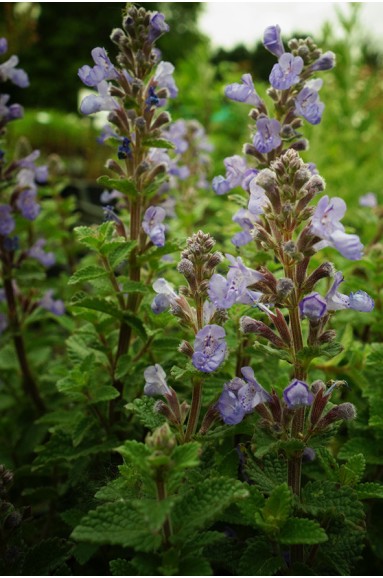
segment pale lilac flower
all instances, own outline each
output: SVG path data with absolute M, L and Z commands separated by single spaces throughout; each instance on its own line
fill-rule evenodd
M 313 292 L 306 296 L 300 301 L 299 305 L 300 313 L 302 317 L 307 317 L 309 320 L 316 321 L 323 317 L 326 312 L 327 308 L 327 304 L 325 299 L 317 292 Z
M 304 63 L 302 58 L 299 56 L 294 56 L 290 53 L 283 53 L 279 59 L 278 63 L 274 65 L 269 77 L 269 81 L 273 88 L 280 90 L 284 90 L 289 88 L 300 81 L 299 76 L 303 68 Z
M 309 390 L 308 385 L 304 382 L 297 379 L 294 379 L 287 388 L 283 391 L 283 398 L 287 405 L 289 409 L 294 409 L 298 407 L 311 405 L 313 398 L 313 394 Z
M 155 363 L 155 365 L 147 367 L 144 372 L 145 383 L 144 390 L 144 394 L 148 396 L 165 395 L 171 393 L 166 381 L 166 374 L 161 365 Z
M 40 184 L 45 184 L 48 180 L 48 169 L 47 165 L 36 166 L 35 161 L 39 158 L 40 154 L 40 150 L 34 150 L 33 152 L 18 161 L 17 165 L 22 168 L 28 169 L 33 172 L 33 180 Z M 32 183 L 32 174 L 27 182 Z
M 333 283 L 325 298 L 327 304 L 327 308 L 329 311 L 333 311 L 345 309 L 349 308 L 350 301 L 348 296 L 344 294 L 339 293 L 338 290 L 339 285 L 344 281 L 344 275 L 339 271 L 335 273 Z
M 221 195 L 242 184 L 242 181 L 248 169 L 245 159 L 244 159 L 238 155 L 234 155 L 233 157 L 228 157 L 223 161 L 226 168 L 226 173 L 225 177 L 221 176 L 221 175 L 214 178 L 212 184 L 213 189 L 216 194 Z
M 105 189 L 100 196 L 100 203 L 105 204 L 109 203 L 114 200 L 123 198 L 124 195 L 121 192 L 114 189 L 111 191 L 107 191 L 109 190 Z
M 10 97 L 8 94 L 2 94 L 0 97 L 0 120 L 4 120 L 5 122 L 9 122 L 23 117 L 24 109 L 18 104 L 13 104 L 6 106 L 9 101 Z
M 0 40 L 0 55 L 1 55 L 5 54 L 8 50 L 8 46 L 7 39 L 3 37 L 1 37 Z
M 378 206 L 377 198 L 376 194 L 372 192 L 369 192 L 359 198 L 359 205 L 365 207 L 374 208 Z
M 329 70 L 335 67 L 336 59 L 335 54 L 331 51 L 327 51 L 327 52 L 323 54 L 314 62 L 309 66 L 308 70 L 312 71 L 320 71 Z
M 257 184 L 257 176 L 251 180 L 249 187 L 250 195 L 248 206 L 248 210 L 254 215 L 260 215 L 264 213 L 264 209 L 269 202 L 268 198 L 263 188 Z
M 111 80 L 117 78 L 118 75 L 116 70 L 110 60 L 104 48 L 96 47 L 91 52 L 91 54 L 96 66 L 92 67 L 85 65 L 78 70 L 78 75 L 83 83 L 87 86 L 92 87 L 96 86 L 104 80 Z
M 271 397 L 269 393 L 258 383 L 255 377 L 253 369 L 250 367 L 244 367 L 240 369 L 244 378 L 250 387 L 253 394 L 253 398 L 251 403 L 252 409 L 260 403 L 264 403 L 270 401 Z
M 194 343 L 194 352 L 192 358 L 192 363 L 197 370 L 206 373 L 210 373 L 216 370 L 221 365 L 225 358 L 226 350 L 226 344 L 224 340 L 226 335 L 225 331 L 222 327 L 212 324 L 214 325 L 207 325 L 197 333 Z
M 243 75 L 241 79 L 243 83 L 234 83 L 227 86 L 226 87 L 224 92 L 226 97 L 230 98 L 232 100 L 249 104 L 253 106 L 258 107 L 262 105 L 262 101 L 256 92 L 253 82 L 251 74 L 248 73 Z
M 340 230 L 336 230 L 331 236 L 329 240 L 331 245 L 339 251 L 341 255 L 348 259 L 353 260 L 360 260 L 363 256 L 363 249 L 364 247 L 359 238 L 357 234 L 348 234 Z
M 41 263 L 44 267 L 49 267 L 55 264 L 56 260 L 55 256 L 53 252 L 45 252 L 43 249 L 46 243 L 46 240 L 40 237 L 28 251 L 28 256 L 35 259 Z
M 63 301 L 59 299 L 54 301 L 53 297 L 53 290 L 48 290 L 39 302 L 40 306 L 53 314 L 59 316 L 63 315 L 65 312 L 65 306 Z
M 152 43 L 160 37 L 164 33 L 169 32 L 169 25 L 165 21 L 165 17 L 163 13 L 157 12 L 153 12 L 150 17 L 149 26 L 149 31 L 148 40 Z
M 214 316 L 216 312 L 216 308 L 214 304 L 208 300 L 206 300 L 203 305 L 203 321 L 205 325 L 208 325 Z
M 281 30 L 278 24 L 274 26 L 270 26 L 265 29 L 263 43 L 266 49 L 274 55 L 280 58 L 285 51 L 281 37 Z
M 80 105 L 80 110 L 83 114 L 87 115 L 102 111 L 110 111 L 117 110 L 119 106 L 117 102 L 109 93 L 109 85 L 107 81 L 103 80 L 97 86 L 98 94 L 93 94 L 85 96 Z
M 35 220 L 39 214 L 41 209 L 40 205 L 36 202 L 37 192 L 35 189 L 28 189 L 21 191 L 17 198 L 16 204 L 21 213 L 23 217 L 31 221 Z
M 142 222 L 142 227 L 145 232 L 150 238 L 153 244 L 159 247 L 164 246 L 165 242 L 165 226 L 162 222 L 166 215 L 166 211 L 162 207 L 158 206 L 150 206 L 145 212 L 143 221 Z
M 249 304 L 254 304 L 259 300 L 261 293 L 249 290 L 248 287 L 263 279 L 263 275 L 257 271 L 246 267 L 240 257 L 235 258 L 229 254 L 225 254 L 231 263 L 226 279 L 222 274 L 215 274 L 210 278 L 208 293 L 211 300 L 217 308 L 227 309 L 236 303 Z
M 153 283 L 153 287 L 154 291 L 158 294 L 154 299 L 151 305 L 152 310 L 156 315 L 165 311 L 170 307 L 175 304 L 178 297 L 177 293 L 173 290 L 172 286 L 163 278 L 159 278 Z
M 166 131 L 164 131 L 164 134 L 168 140 L 172 142 L 175 146 L 175 154 L 182 154 L 186 152 L 189 147 L 189 144 L 187 140 L 187 127 L 186 122 L 182 119 L 180 119 L 175 122 L 170 124 L 170 125 Z
M 257 132 L 254 137 L 253 144 L 257 151 L 261 153 L 268 153 L 278 147 L 282 141 L 280 135 L 281 126 L 280 122 L 275 119 L 270 119 L 262 115 L 256 122 Z
M 257 169 L 249 168 L 251 169 L 248 169 L 244 172 L 241 184 L 241 186 L 245 191 L 250 192 L 250 185 L 254 178 L 254 177 L 258 175 L 260 171 Z
M 6 236 L 10 234 L 14 230 L 15 226 L 15 222 L 12 216 L 12 208 L 8 205 L 0 205 L 0 235 Z
M 162 61 L 158 64 L 153 79 L 156 84 L 158 88 L 166 88 L 169 93 L 169 97 L 174 98 L 178 95 L 178 89 L 176 85 L 173 77 L 174 67 L 170 62 Z M 160 102 L 160 107 L 162 104 Z
M 5 62 L 0 65 L 0 81 L 11 80 L 12 83 L 21 88 L 25 88 L 29 86 L 29 81 L 28 76 L 24 70 L 16 68 L 16 67 L 19 62 L 18 56 L 13 55 Z
M 243 208 L 240 208 L 232 218 L 233 221 L 237 223 L 242 227 L 243 231 L 237 233 L 232 237 L 231 242 L 237 247 L 243 246 L 247 244 L 253 240 L 252 232 L 254 230 L 259 218 L 250 211 Z
M 107 140 L 111 138 L 115 138 L 119 140 L 122 140 L 122 136 L 121 138 L 115 131 L 111 124 L 107 124 L 102 127 L 100 134 L 96 139 L 98 143 L 102 144 Z
M 374 301 L 364 290 L 359 290 L 354 293 L 350 293 L 349 300 L 349 308 L 357 311 L 364 312 L 371 312 L 374 308 Z
M 316 79 L 307 82 L 306 84 L 296 97 L 295 102 L 295 113 L 305 119 L 310 123 L 314 125 L 320 123 L 325 106 L 320 100 L 318 92 L 324 82 L 320 79 Z
M 270 400 L 270 396 L 259 383 L 255 379 L 253 370 L 249 367 L 245 367 L 240 370 L 245 380 L 237 377 L 224 385 L 223 391 L 216 405 L 216 407 L 225 423 L 229 425 L 234 425 L 240 423 L 246 415 L 252 412 L 257 405 L 264 403 Z

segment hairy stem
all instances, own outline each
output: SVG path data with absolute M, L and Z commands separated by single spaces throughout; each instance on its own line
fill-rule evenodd
M 202 381 L 197 381 L 193 387 L 192 400 L 186 432 L 185 437 L 185 442 L 188 442 L 193 435 L 195 434 L 199 418 L 202 400 Z
M 161 472 L 159 470 L 156 481 L 157 497 L 158 501 L 164 501 L 167 497 L 166 485 Z M 172 534 L 172 525 L 171 520 L 169 516 L 167 516 L 162 529 L 164 540 L 164 544 L 165 548 L 169 546 L 169 541 Z

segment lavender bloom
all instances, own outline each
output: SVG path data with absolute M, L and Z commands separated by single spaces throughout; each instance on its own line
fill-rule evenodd
M 102 193 L 100 197 L 100 203 L 105 204 L 109 203 L 114 200 L 118 199 L 123 198 L 123 194 L 121 192 L 114 189 L 111 191 L 109 191 L 105 189 Z
M 320 123 L 325 105 L 320 101 L 318 91 L 321 87 L 323 83 L 321 79 L 316 79 L 307 82 L 303 89 L 298 94 L 295 101 L 295 113 L 303 117 L 311 124 L 315 125 Z
M 144 390 L 144 394 L 148 396 L 162 395 L 171 394 L 170 390 L 166 382 L 166 374 L 161 365 L 155 363 L 155 365 L 147 367 L 144 372 L 145 382 Z
M 365 207 L 374 208 L 378 206 L 377 198 L 376 194 L 372 192 L 369 192 L 359 198 L 359 205 Z
M 316 71 L 330 70 L 330 69 L 334 68 L 336 59 L 335 55 L 332 51 L 328 51 L 321 55 L 315 62 L 310 65 L 309 69 L 311 72 Z
M 254 370 L 250 367 L 244 367 L 240 369 L 243 376 L 248 384 L 252 389 L 253 394 L 253 398 L 251 403 L 252 409 L 260 403 L 264 403 L 270 401 L 271 397 L 269 393 L 258 383 L 254 375 Z
M 112 111 L 118 109 L 118 104 L 116 100 L 109 94 L 109 86 L 107 81 L 103 80 L 97 86 L 98 94 L 94 94 L 88 95 L 83 99 L 80 106 L 80 110 L 83 114 L 87 115 L 102 111 Z
M 302 317 L 306 317 L 310 320 L 315 321 L 320 319 L 326 312 L 327 308 L 327 304 L 325 299 L 317 292 L 313 292 L 306 296 L 300 301 L 299 305 L 300 313 Z
M 0 65 L 0 81 L 10 80 L 17 86 L 21 88 L 25 88 L 29 86 L 29 81 L 28 76 L 24 70 L 16 68 L 16 67 L 19 62 L 19 60 L 17 56 L 14 55 L 5 62 Z
M 53 290 L 48 290 L 43 297 L 39 302 L 40 307 L 45 309 L 55 315 L 60 316 L 65 313 L 65 306 L 62 300 L 54 300 L 52 296 L 53 294 Z
M 151 305 L 152 311 L 156 314 L 162 313 L 168 309 L 171 305 L 176 303 L 178 296 L 169 283 L 163 278 L 160 278 L 153 283 L 153 287 L 154 291 L 158 294 L 154 299 Z
M 0 39 L 0 55 L 1 55 L 5 54 L 8 50 L 8 46 L 7 39 L 3 37 L 1 38 Z
M 218 176 L 213 179 L 212 186 L 215 193 L 219 195 L 225 194 L 234 188 L 241 185 L 244 176 L 248 169 L 245 160 L 238 155 L 234 155 L 233 157 L 228 157 L 223 161 L 226 168 L 226 176 Z
M 247 244 L 253 240 L 252 232 L 255 228 L 256 224 L 258 221 L 258 217 L 254 215 L 254 213 L 241 207 L 237 212 L 232 218 L 233 221 L 237 223 L 242 227 L 243 231 L 237 233 L 232 237 L 231 242 L 237 247 L 243 246 Z
M 118 74 L 110 60 L 104 48 L 97 47 L 92 50 L 91 54 L 95 65 L 92 69 L 89 65 L 85 65 L 78 70 L 78 75 L 83 83 L 87 86 L 92 87 L 96 86 L 104 80 L 111 80 L 117 78 Z
M 116 138 L 120 140 L 121 138 L 115 131 L 113 127 L 109 124 L 105 124 L 101 130 L 100 134 L 96 139 L 98 143 L 102 144 L 107 140 L 110 138 Z
M 250 185 L 254 177 L 258 175 L 260 171 L 257 169 L 247 169 L 243 175 L 243 176 L 241 184 L 242 187 L 245 191 L 250 192 Z
M 167 131 L 163 131 L 166 135 L 166 136 L 175 146 L 175 154 L 182 154 L 186 152 L 189 147 L 188 141 L 186 139 L 187 133 L 187 129 L 186 124 L 184 120 L 180 119 L 170 125 Z
M 349 308 L 349 298 L 347 295 L 339 293 L 338 290 L 339 285 L 344 281 L 344 275 L 339 271 L 335 273 L 333 284 L 325 297 L 327 305 L 327 309 L 330 311 L 334 311 Z
M 225 423 L 229 425 L 235 425 L 241 422 L 246 415 L 252 412 L 258 404 L 266 402 L 270 400 L 270 396 L 255 379 L 253 370 L 249 367 L 243 367 L 241 371 L 246 381 L 237 377 L 224 385 L 223 391 L 217 403 L 216 407 Z
M 166 211 L 162 207 L 156 206 L 151 206 L 145 211 L 144 218 L 142 224 L 142 228 L 149 237 L 153 244 L 159 247 L 164 246 L 165 242 L 165 227 L 162 223 L 166 215 Z
M 196 369 L 205 373 L 211 373 L 217 369 L 225 359 L 226 345 L 224 339 L 226 335 L 225 331 L 222 327 L 212 324 L 214 325 L 207 325 L 197 333 L 194 343 L 194 353 L 192 357 L 192 363 Z
M 364 290 L 359 290 L 354 293 L 350 293 L 349 300 L 349 308 L 357 311 L 364 312 L 371 312 L 374 307 L 374 301 Z
M 281 143 L 280 131 L 281 127 L 280 122 L 274 119 L 269 119 L 268 117 L 262 116 L 256 121 L 257 132 L 255 135 L 253 142 L 254 146 L 259 153 L 268 153 L 278 147 Z
M 311 405 L 313 398 L 313 394 L 309 390 L 308 386 L 305 382 L 295 379 L 294 379 L 287 388 L 283 391 L 283 397 L 289 409 L 294 409 L 298 407 Z
M 8 205 L 0 205 L 0 235 L 6 236 L 10 234 L 14 230 L 15 226 L 15 222 L 11 214 L 12 208 Z
M 7 104 L 10 98 L 9 94 L 0 95 L 0 119 L 1 119 L 7 122 L 18 119 L 23 117 L 23 107 L 18 104 L 14 104 L 7 106 Z
M 46 243 L 45 239 L 39 238 L 29 250 L 28 253 L 29 257 L 33 258 L 39 261 L 43 266 L 48 267 L 52 266 L 56 262 L 55 256 L 53 252 L 45 252 L 43 249 Z
M 16 204 L 21 213 L 23 217 L 31 221 L 35 220 L 40 212 L 40 205 L 36 201 L 37 191 L 34 189 L 27 189 L 22 191 L 19 195 L 17 199 Z
M 28 177 L 28 186 L 34 186 L 34 181 L 40 184 L 45 184 L 48 180 L 48 168 L 46 165 L 36 166 L 35 161 L 39 158 L 40 154 L 40 150 L 35 150 L 28 155 L 17 162 L 17 165 L 22 168 L 29 169 L 29 171 L 32 171 L 33 175 L 29 173 L 29 175 L 24 174 L 24 177 Z
M 278 63 L 274 65 L 269 77 L 269 81 L 273 88 L 280 90 L 284 90 L 289 88 L 300 81 L 299 76 L 303 68 L 304 63 L 302 58 L 298 56 L 294 57 L 291 53 L 283 53 L 279 59 Z
M 285 51 L 281 37 L 281 31 L 280 26 L 276 25 L 274 26 L 270 26 L 265 29 L 263 43 L 266 49 L 274 55 L 280 58 Z
M 243 84 L 235 83 L 231 84 L 226 87 L 224 92 L 226 97 L 238 102 L 242 102 L 248 104 L 258 107 L 262 104 L 262 101 L 256 92 L 253 82 L 251 74 L 244 74 L 241 78 Z
M 169 32 L 169 25 L 165 21 L 165 16 L 159 12 L 155 12 L 151 14 L 149 25 L 149 32 L 148 39 L 151 44 L 160 37 L 164 33 Z
M 236 303 L 253 304 L 259 300 L 261 293 L 249 290 L 248 287 L 263 279 L 263 275 L 257 271 L 246 267 L 239 256 L 236 260 L 233 256 L 226 254 L 226 256 L 232 263 L 226 278 L 219 274 L 215 274 L 210 278 L 208 293 L 209 297 L 216 307 L 222 309 L 227 309 Z
M 264 213 L 264 209 L 267 205 L 269 201 L 265 192 L 263 188 L 257 184 L 257 178 L 253 178 L 249 185 L 250 197 L 249 201 L 248 206 L 249 211 L 254 215 L 260 215 Z
M 174 98 L 178 95 L 178 89 L 176 85 L 173 77 L 174 67 L 170 62 L 161 61 L 158 65 L 153 79 L 157 86 L 161 88 L 167 88 L 169 93 L 169 97 Z M 161 105 L 164 103 L 160 103 L 160 107 Z
M 358 235 L 352 234 L 348 234 L 340 230 L 336 230 L 331 236 L 330 241 L 332 246 L 338 250 L 345 258 L 352 260 L 360 260 L 363 255 L 363 245 L 359 239 Z
M 304 450 L 302 455 L 303 461 L 308 462 L 309 462 L 313 461 L 316 457 L 316 453 L 314 449 L 310 447 L 306 447 Z

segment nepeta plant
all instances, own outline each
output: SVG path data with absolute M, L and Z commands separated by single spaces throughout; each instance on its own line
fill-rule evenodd
M 1 144 L 0 157 L 1 202 L 0 207 L 0 255 L 3 285 L 0 298 L 5 307 L 0 314 L 2 332 L 13 341 L 22 377 L 22 384 L 25 395 L 30 399 L 38 411 L 42 412 L 45 407 L 36 379 L 31 367 L 25 342 L 26 325 L 29 317 L 39 307 L 44 309 L 55 315 L 62 315 L 65 310 L 63 302 L 53 297 L 53 290 L 41 291 L 41 287 L 31 287 L 30 282 L 38 262 L 45 270 L 55 264 L 55 256 L 52 251 L 46 250 L 47 240 L 40 236 L 34 224 L 40 213 L 41 207 L 38 197 L 38 187 L 46 183 L 48 179 L 47 166 L 35 164 L 40 154 L 37 150 L 20 157 L 6 147 L 6 128 L 9 123 L 23 117 L 23 108 L 18 104 L 9 104 L 9 94 L 0 94 L 0 140 Z M 4 83 L 10 81 L 23 89 L 29 85 L 28 77 L 24 70 L 17 68 L 18 60 L 17 56 L 12 56 L 0 65 L 0 81 Z M 0 41 L 0 55 L 7 53 L 7 41 L 4 37 Z

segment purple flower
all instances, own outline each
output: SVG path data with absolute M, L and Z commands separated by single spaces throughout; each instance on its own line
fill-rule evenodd
M 282 40 L 281 39 L 281 31 L 280 26 L 276 25 L 274 26 L 270 26 L 265 29 L 263 43 L 266 49 L 279 58 L 285 52 Z
M 349 300 L 349 308 L 357 311 L 364 312 L 371 312 L 374 308 L 374 301 L 364 290 L 359 290 L 354 293 L 350 293 Z
M 175 154 L 182 154 L 186 152 L 189 147 L 189 144 L 187 140 L 187 127 L 185 121 L 182 119 L 180 119 L 173 123 L 172 123 L 164 133 L 168 139 L 175 145 Z
M 11 214 L 12 210 L 9 205 L 0 205 L 0 235 L 6 236 L 10 234 L 14 230 L 15 226 L 15 222 Z
M 225 359 L 226 345 L 224 339 L 226 335 L 225 331 L 222 327 L 212 324 L 214 325 L 207 325 L 197 333 L 194 343 L 194 353 L 192 357 L 192 363 L 196 369 L 205 373 L 211 373 L 217 369 Z
M 247 244 L 253 240 L 252 231 L 254 230 L 259 218 L 249 211 L 241 207 L 233 217 L 232 220 L 237 223 L 242 227 L 243 231 L 237 233 L 232 237 L 231 242 L 237 247 L 243 246 Z
M 262 116 L 256 121 L 257 132 L 254 138 L 253 143 L 257 151 L 261 153 L 268 153 L 272 150 L 278 147 L 281 143 L 280 131 L 281 125 L 279 121 Z
M 310 123 L 314 125 L 320 123 L 325 105 L 320 101 L 318 91 L 321 87 L 323 83 L 321 79 L 316 79 L 307 82 L 303 89 L 300 91 L 295 100 L 295 113 L 303 117 Z
M 365 207 L 375 208 L 378 205 L 377 198 L 376 194 L 372 192 L 369 192 L 359 198 L 359 205 Z
M 262 101 L 256 92 L 253 82 L 251 74 L 244 74 L 241 79 L 243 84 L 235 83 L 228 85 L 225 89 L 225 96 L 229 98 L 234 101 L 241 102 L 252 105 L 258 108 L 262 103 Z
M 269 201 L 264 189 L 257 184 L 257 177 L 255 177 L 250 183 L 249 187 L 250 195 L 248 206 L 248 210 L 254 215 L 260 215 L 264 213 L 264 209 L 267 205 Z
M 334 68 L 336 59 L 335 55 L 332 51 L 328 51 L 321 55 L 315 62 L 310 65 L 309 69 L 311 72 L 316 71 L 330 70 L 330 69 Z
M 246 267 L 243 263 L 240 257 L 235 258 L 227 253 L 226 257 L 232 262 L 230 267 L 226 279 L 223 275 L 215 274 L 210 278 L 208 293 L 211 300 L 217 308 L 223 309 L 227 309 L 236 303 L 253 304 L 259 300 L 261 293 L 249 290 L 248 287 L 263 279 L 263 275 L 257 271 Z
M 49 290 L 44 294 L 43 298 L 39 301 L 39 305 L 43 308 L 55 315 L 60 316 L 65 313 L 65 306 L 62 300 L 54 300 L 52 296 L 53 294 L 53 290 Z
M 123 137 L 121 143 L 118 147 L 117 155 L 120 160 L 127 158 L 132 156 L 132 151 L 130 146 L 131 142 L 131 140 L 127 137 Z
M 114 189 L 111 191 L 109 191 L 105 189 L 102 193 L 100 197 L 100 203 L 105 204 L 109 203 L 114 200 L 118 199 L 123 198 L 123 194 L 121 192 Z
M 151 206 L 145 211 L 144 218 L 142 224 L 142 228 L 149 237 L 153 244 L 159 247 L 164 246 L 165 242 L 165 227 L 162 223 L 166 215 L 166 211 L 162 207 L 158 206 Z
M 173 290 L 172 286 L 163 278 L 159 278 L 153 283 L 153 287 L 154 291 L 158 294 L 154 299 L 151 305 L 152 311 L 156 314 L 162 313 L 168 309 L 172 304 L 176 304 L 178 297 L 177 293 Z
M 148 40 L 152 43 L 160 37 L 164 33 L 169 32 L 169 25 L 165 21 L 165 17 L 162 13 L 158 12 L 151 13 L 149 24 L 149 31 Z
M 226 176 L 218 176 L 213 179 L 212 186 L 215 193 L 219 195 L 225 194 L 234 188 L 241 185 L 244 176 L 248 169 L 245 159 L 244 159 L 238 155 L 231 156 L 233 157 L 228 157 L 223 161 L 226 168 Z
M 302 317 L 306 317 L 310 320 L 315 321 L 321 318 L 326 312 L 327 308 L 327 304 L 325 299 L 317 292 L 313 292 L 306 296 L 300 301 L 299 305 L 300 313 Z
M 30 173 L 26 174 L 25 172 L 22 177 L 28 181 L 28 186 L 33 187 L 35 182 L 41 184 L 45 184 L 48 180 L 48 167 L 45 165 L 36 166 L 35 161 L 39 158 L 40 154 L 40 150 L 35 150 L 28 155 L 17 162 L 18 166 L 25 169 L 29 169 Z
M 176 85 L 173 77 L 174 67 L 170 62 L 161 61 L 158 65 L 155 73 L 153 79 L 156 84 L 159 88 L 167 88 L 169 93 L 169 97 L 174 98 L 178 95 L 178 89 Z M 160 107 L 162 104 L 160 102 Z
M 311 405 L 313 398 L 313 394 L 309 390 L 308 385 L 304 382 L 297 379 L 294 379 L 287 388 L 283 391 L 283 397 L 289 409 L 294 409 L 298 407 Z
M 242 187 L 245 191 L 250 192 L 250 185 L 254 178 L 254 177 L 258 175 L 260 171 L 258 169 L 254 169 L 250 168 L 252 169 L 247 169 L 243 175 L 242 181 L 241 184 Z
M 217 403 L 216 407 L 225 423 L 229 425 L 234 425 L 240 423 L 246 415 L 252 412 L 257 405 L 264 403 L 270 400 L 270 396 L 259 383 L 255 379 L 253 370 L 249 367 L 244 367 L 240 370 L 246 381 L 237 377 L 224 385 L 223 391 Z
M 14 55 L 5 62 L 0 65 L 0 81 L 10 80 L 17 86 L 24 88 L 29 86 L 29 81 L 28 76 L 24 70 L 16 68 L 16 67 L 19 62 L 19 60 L 17 56 Z
M 360 260 L 363 256 L 363 249 L 364 247 L 359 238 L 358 235 L 352 234 L 348 234 L 341 230 L 337 230 L 331 235 L 330 240 L 331 245 L 339 251 L 341 255 L 348 259 L 353 260 Z
M 5 54 L 8 50 L 8 46 L 7 39 L 3 37 L 1 37 L 0 40 L 0 55 L 1 55 Z
M 161 365 L 155 363 L 155 365 L 147 367 L 144 372 L 145 383 L 144 390 L 144 394 L 148 396 L 165 395 L 171 393 L 169 388 L 166 382 L 166 374 Z
M 52 266 L 56 262 L 55 256 L 53 252 L 45 252 L 43 249 L 46 243 L 46 240 L 40 237 L 29 250 L 28 253 L 29 257 L 33 258 L 39 261 L 43 266 L 48 267 Z
M 289 53 L 283 53 L 279 59 L 278 63 L 274 65 L 269 77 L 269 81 L 273 88 L 280 90 L 284 90 L 289 88 L 300 81 L 299 76 L 303 68 L 304 63 L 302 58 L 298 56 L 294 56 Z
M 102 127 L 100 134 L 96 139 L 98 143 L 102 144 L 107 140 L 110 138 L 115 138 L 120 140 L 121 138 L 115 131 L 113 127 L 109 124 L 107 124 Z
M 349 308 L 350 301 L 348 296 L 344 294 L 339 293 L 338 290 L 339 285 L 344 281 L 344 275 L 339 271 L 334 274 L 334 281 L 330 289 L 326 295 L 325 300 L 326 298 L 327 308 L 330 311 L 334 311 Z
M 78 75 L 83 83 L 87 86 L 92 87 L 96 86 L 101 82 L 105 80 L 111 80 L 117 78 L 118 74 L 110 60 L 104 48 L 97 47 L 92 50 L 91 54 L 96 66 L 92 67 L 85 65 L 78 70 Z
M 40 212 L 40 205 L 36 202 L 37 190 L 29 188 L 31 189 L 22 190 L 17 199 L 16 204 L 21 213 L 23 217 L 31 221 L 36 219 Z
M 0 95 L 0 119 L 6 121 L 4 122 L 9 122 L 23 117 L 23 108 L 18 104 L 14 104 L 7 106 L 10 97 L 8 94 Z
M 87 115 L 102 111 L 112 111 L 118 109 L 118 104 L 116 100 L 109 94 L 109 86 L 107 81 L 103 80 L 97 86 L 98 94 L 91 94 L 86 96 L 82 101 L 80 105 L 80 110 L 83 114 Z

